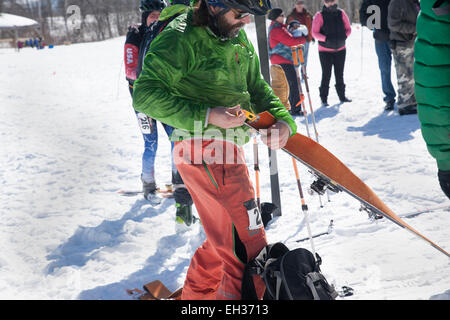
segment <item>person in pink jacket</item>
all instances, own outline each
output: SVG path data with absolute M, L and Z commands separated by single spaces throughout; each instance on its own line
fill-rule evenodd
M 351 27 L 349 19 L 345 12 L 337 6 L 337 0 L 323 0 L 324 5 L 321 11 L 316 13 L 313 19 L 312 30 L 312 35 L 318 42 L 319 57 L 322 69 L 322 77 L 321 84 L 319 89 L 321 101 L 323 106 L 328 106 L 328 99 L 329 85 L 333 66 L 336 82 L 335 87 L 341 103 L 352 101 L 345 96 L 344 70 L 346 51 L 345 41 L 351 33 Z

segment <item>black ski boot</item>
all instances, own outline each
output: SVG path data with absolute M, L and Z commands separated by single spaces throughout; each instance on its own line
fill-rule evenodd
M 189 226 L 195 222 L 194 218 L 192 214 L 192 206 L 193 205 L 176 203 L 176 209 L 177 207 L 176 216 L 176 222 L 180 224 L 186 224 L 186 226 Z
M 179 224 L 185 224 L 187 227 L 196 222 L 197 218 L 192 215 L 192 209 L 193 201 L 191 196 L 185 186 L 181 176 L 178 171 L 172 171 L 172 181 L 174 188 L 174 196 L 176 204 L 176 222 Z

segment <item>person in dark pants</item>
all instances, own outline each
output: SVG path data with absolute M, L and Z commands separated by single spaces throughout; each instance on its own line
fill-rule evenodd
M 386 104 L 384 108 L 387 112 L 394 109 L 396 93 L 391 80 L 392 50 L 391 52 L 389 39 L 390 31 L 388 25 L 388 8 L 390 0 L 364 0 L 360 8 L 360 19 L 361 25 L 373 30 L 373 35 L 375 42 L 375 49 L 378 59 L 378 63 L 380 71 L 381 77 L 382 90 L 384 94 L 384 101 Z M 374 25 L 377 21 L 376 19 L 372 19 L 372 17 L 375 13 L 369 8 L 372 6 L 377 6 L 380 10 L 380 14 L 379 25 Z
M 328 100 L 329 86 L 332 68 L 334 67 L 335 80 L 336 82 L 335 87 L 341 103 L 352 101 L 345 96 L 345 84 L 343 75 L 346 55 L 346 49 L 345 44 L 346 38 L 351 34 L 351 26 L 347 15 L 342 9 L 338 8 L 336 0 L 324 0 L 324 5 L 321 11 L 315 14 L 312 27 L 312 35 L 318 42 L 319 56 L 322 69 L 322 81 L 319 89 L 322 106 L 328 106 Z
M 293 115 L 301 114 L 300 95 L 296 71 L 293 62 L 291 46 L 296 46 L 300 44 L 304 44 L 306 40 L 305 36 L 295 37 L 288 31 L 286 26 L 284 23 L 284 15 L 282 9 L 278 8 L 274 8 L 269 13 L 268 17 L 272 22 L 269 28 L 269 49 L 270 61 L 272 65 L 280 65 L 283 69 L 289 85 L 289 100 L 291 107 L 290 113 Z
M 391 48 L 392 50 L 396 68 L 398 89 L 398 98 L 397 103 L 399 115 L 417 114 L 417 102 L 415 97 L 414 78 L 414 45 L 416 37 L 416 23 L 418 14 L 420 10 L 419 0 L 391 0 L 388 7 L 388 24 L 390 31 Z

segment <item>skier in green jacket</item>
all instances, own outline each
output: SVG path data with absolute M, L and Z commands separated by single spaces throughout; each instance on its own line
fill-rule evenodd
M 445 194 L 450 198 L 450 39 L 449 35 L 450 29 L 450 0 L 422 0 L 420 13 L 417 22 L 417 39 L 415 43 L 415 62 L 414 67 L 416 99 L 418 103 L 418 115 L 421 122 L 422 134 L 430 153 L 437 161 L 439 182 Z
M 264 229 L 256 203 L 254 191 L 243 155 L 242 145 L 249 141 L 248 129 L 244 124 L 246 119 L 241 110 L 247 110 L 254 113 L 269 111 L 278 121 L 260 138 L 272 149 L 282 148 L 290 136 L 296 133 L 296 123 L 262 76 L 258 57 L 242 26 L 251 22 L 249 14 L 265 15 L 270 7 L 269 0 L 200 0 L 196 7 L 175 18 L 153 42 L 144 62 L 142 73 L 135 83 L 133 98 L 135 109 L 151 117 L 176 128 L 170 138 L 175 141 L 174 155 L 177 167 L 193 199 L 207 237 L 203 245 L 197 249 L 189 267 L 183 289 L 182 299 L 240 299 L 241 282 L 245 263 L 254 258 L 267 244 Z M 257 292 L 261 296 L 265 287 L 261 279 L 254 279 Z

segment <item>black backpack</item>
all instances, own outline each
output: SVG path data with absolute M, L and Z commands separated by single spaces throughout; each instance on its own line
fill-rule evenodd
M 314 258 L 313 254 L 308 250 L 301 248 L 290 250 L 281 242 L 266 246 L 258 256 L 247 264 L 244 271 L 241 294 L 243 300 L 258 300 L 252 278 L 254 274 L 261 276 L 266 285 L 266 291 L 264 296 L 264 300 L 334 300 L 338 295 L 333 286 L 329 285 L 319 268 L 321 261 L 320 256 L 317 255 L 317 262 Z

